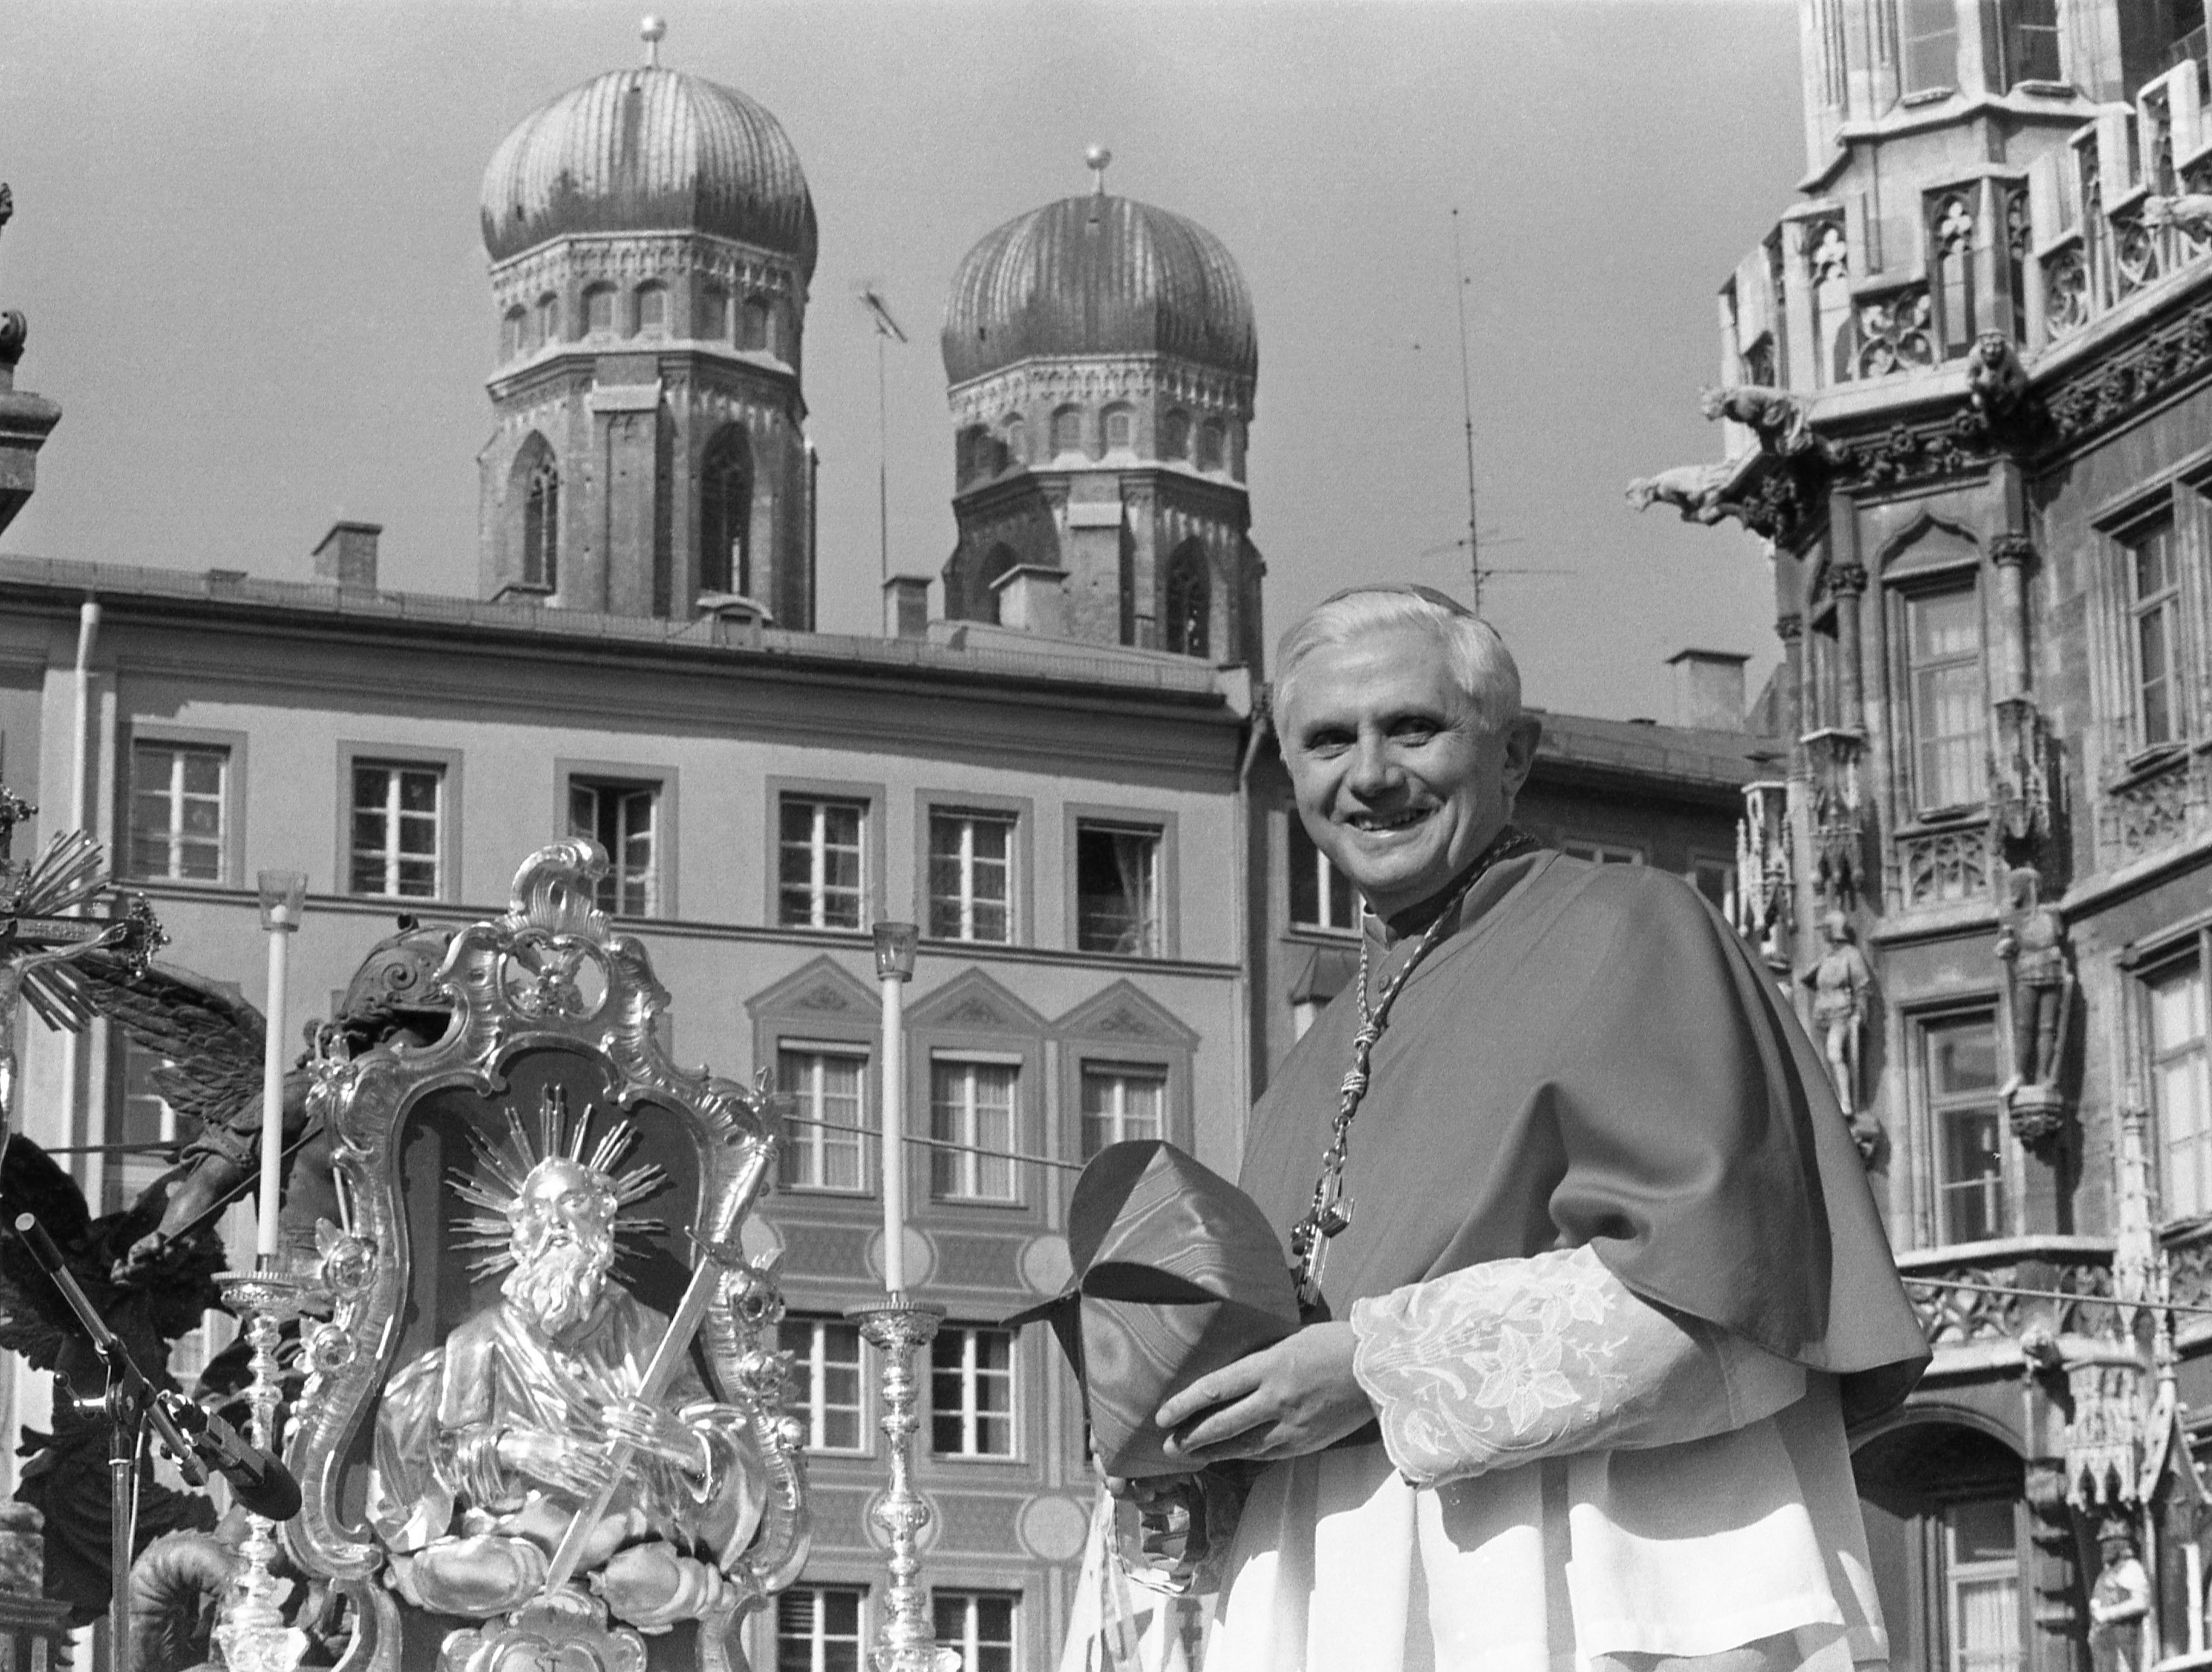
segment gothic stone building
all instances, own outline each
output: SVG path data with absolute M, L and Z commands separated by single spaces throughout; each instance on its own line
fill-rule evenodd
M 2204 1645 L 2204 1540 L 2195 1459 L 2212 1417 L 2212 1316 L 2116 1308 L 2093 1297 L 2212 1304 L 2212 1143 L 2205 997 L 2212 915 L 2212 160 L 2203 9 L 2191 0 L 1801 0 L 1808 169 L 1800 197 L 1721 290 L 1723 459 L 1638 487 L 1708 524 L 1731 516 L 1770 538 L 1791 751 L 1747 804 L 1746 922 L 1809 1000 L 1839 912 L 1873 972 L 1854 996 L 1844 952 L 1826 965 L 1847 1018 L 1837 1038 L 1890 1232 L 1936 1347 L 1935 1367 L 1906 1409 L 1856 1438 L 1856 1462 L 1897 1665 L 2054 1671 L 2090 1664 L 2089 1598 L 2121 1533 L 2135 1539 L 2150 1585 L 2148 1613 L 2115 1626 L 2131 1664 L 2192 1664 Z

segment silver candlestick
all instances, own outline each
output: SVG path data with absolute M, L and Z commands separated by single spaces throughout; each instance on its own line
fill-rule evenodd
M 870 1511 L 870 1519 L 888 1540 L 890 1582 L 872 1657 L 874 1672 L 960 1672 L 959 1654 L 936 1643 L 926 1591 L 919 1580 L 921 1535 L 933 1518 L 933 1510 L 914 1485 L 915 1438 L 918 1428 L 915 1354 L 931 1342 L 945 1315 L 943 1308 L 908 1301 L 896 1292 L 880 1303 L 847 1310 L 880 1356 L 883 1414 L 879 1426 L 890 1442 L 890 1480 L 888 1490 Z
M 244 1566 L 233 1584 L 215 1634 L 229 1672 L 294 1672 L 309 1647 L 306 1631 L 283 1623 L 279 1600 L 285 1588 L 270 1569 L 277 1550 L 275 1521 L 249 1513 L 247 1536 L 240 1550 Z M 281 1375 L 277 1351 L 283 1323 L 299 1316 L 312 1288 L 307 1280 L 265 1258 L 253 1274 L 228 1274 L 219 1280 L 222 1293 L 234 1313 L 244 1318 L 252 1348 L 250 1398 L 252 1443 L 272 1455 L 281 1456 Z

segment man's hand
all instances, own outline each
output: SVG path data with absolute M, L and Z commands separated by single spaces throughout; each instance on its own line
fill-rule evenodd
M 699 1434 L 673 1416 L 635 1398 L 609 1405 L 605 1415 L 610 1441 L 624 1441 L 692 1474 L 704 1475 L 708 1459 Z
M 605 1447 L 538 1429 L 510 1428 L 501 1431 L 497 1443 L 500 1462 L 546 1486 L 582 1499 L 592 1497 L 613 1480 L 611 1466 Z
M 1310 1325 L 1286 1340 L 1203 1377 L 1162 1406 L 1155 1420 L 1169 1434 L 1163 1450 L 1195 1468 L 1234 1459 L 1272 1461 L 1317 1452 L 1375 1419 L 1376 1413 L 1352 1371 L 1357 1338 L 1348 1322 Z

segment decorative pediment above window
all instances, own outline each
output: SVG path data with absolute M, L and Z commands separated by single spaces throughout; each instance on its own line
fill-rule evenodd
M 909 1005 L 907 1012 L 909 1025 L 917 1030 L 939 1030 L 967 1033 L 1006 1033 L 1034 1037 L 1046 1031 L 1042 1017 L 999 982 L 977 970 L 970 970 Z
M 878 1011 L 878 995 L 871 986 L 826 954 L 816 958 L 763 992 L 745 1000 L 746 1012 L 753 1018 L 803 1016 L 860 1021 L 872 1024 Z
M 1122 1041 L 1194 1050 L 1200 1037 L 1132 982 L 1121 979 L 1066 1012 L 1054 1024 L 1054 1032 L 1065 1037 L 1076 1037 L 1096 1041 Z

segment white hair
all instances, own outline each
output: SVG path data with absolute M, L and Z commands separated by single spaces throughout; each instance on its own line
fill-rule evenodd
M 1285 635 L 1278 648 L 1273 709 L 1279 725 L 1289 708 L 1297 667 L 1314 650 L 1346 643 L 1370 633 L 1411 627 L 1433 634 L 1443 648 L 1455 684 L 1467 695 L 1486 727 L 1502 729 L 1522 714 L 1521 678 L 1515 660 L 1494 626 L 1443 597 L 1394 587 L 1382 586 L 1341 592 L 1318 605 Z

